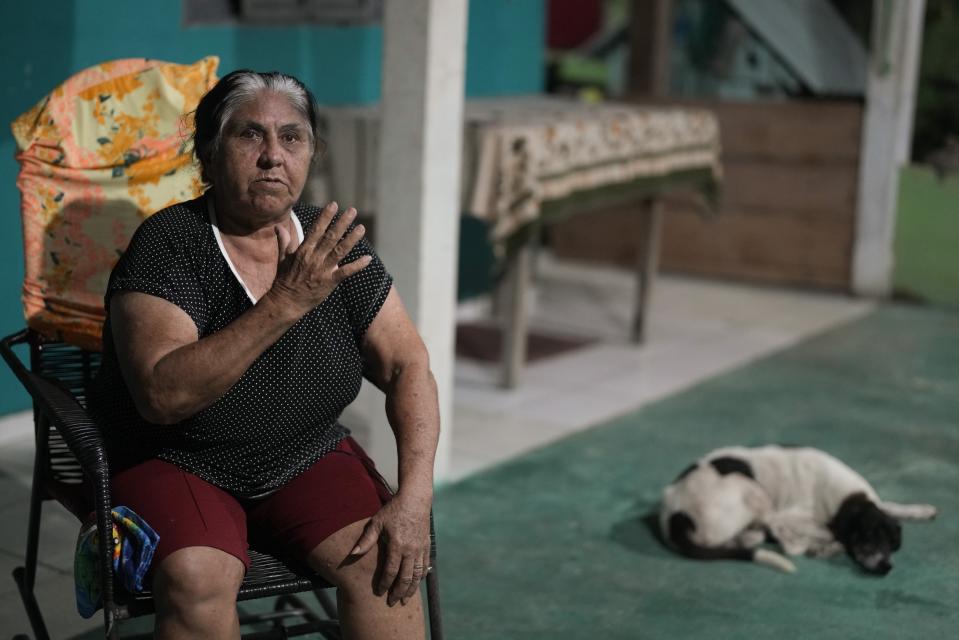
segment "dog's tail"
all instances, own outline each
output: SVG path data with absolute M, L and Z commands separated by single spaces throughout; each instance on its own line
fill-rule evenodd
M 756 562 L 791 574 L 796 571 L 794 564 L 786 557 L 771 550 L 760 548 L 751 549 L 735 548 L 704 547 L 695 543 L 689 535 L 695 530 L 695 524 L 689 516 L 681 511 L 671 515 L 669 519 L 668 536 L 670 542 L 684 555 L 693 559 L 706 560 L 738 560 Z

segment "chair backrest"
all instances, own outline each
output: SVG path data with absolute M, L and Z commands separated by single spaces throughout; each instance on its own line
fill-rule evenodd
M 28 326 L 42 335 L 98 351 L 103 317 L 103 297 L 110 271 L 141 220 L 165 206 L 199 196 L 203 187 L 191 153 L 189 117 L 203 94 L 216 82 L 217 57 L 209 57 L 188 65 L 141 59 L 129 59 L 103 63 L 75 74 L 11 124 L 21 166 L 17 181 L 22 197 L 21 211 L 24 231 L 25 275 L 22 299 Z

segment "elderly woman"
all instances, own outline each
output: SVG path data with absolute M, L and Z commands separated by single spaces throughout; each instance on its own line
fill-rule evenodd
M 113 469 L 113 500 L 139 513 L 161 536 L 152 567 L 157 638 L 237 638 L 236 594 L 249 564 L 248 539 L 307 564 L 336 586 L 343 631 L 349 638 L 418 638 L 425 635 L 418 586 L 428 569 L 432 470 L 439 429 L 436 390 L 425 349 L 383 265 L 365 240 L 354 209 L 340 211 L 334 202 L 321 209 L 297 204 L 316 149 L 316 111 L 311 93 L 297 80 L 281 73 L 230 72 L 202 99 L 195 114 L 195 151 L 209 188 L 202 197 L 161 210 L 142 224 L 109 279 L 102 369 L 90 392 L 90 408 L 104 427 Z M 364 375 L 385 392 L 387 414 L 397 439 L 399 490 L 392 496 L 370 460 L 337 420 L 342 410 L 356 397 Z

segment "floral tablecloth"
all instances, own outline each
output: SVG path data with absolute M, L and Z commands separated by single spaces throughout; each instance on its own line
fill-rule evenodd
M 721 176 L 719 127 L 716 117 L 708 110 L 674 107 L 641 107 L 633 105 L 607 104 L 590 105 L 556 99 L 533 98 L 516 100 L 488 100 L 472 102 L 466 110 L 471 127 L 473 162 L 471 174 L 464 177 L 464 186 L 468 194 L 466 212 L 490 222 L 493 243 L 500 243 L 523 226 L 538 219 L 542 213 L 544 203 L 565 198 L 575 193 L 696 170 L 705 170 L 717 183 Z
M 613 185 L 622 185 L 698 171 L 707 175 L 717 186 L 721 178 L 719 125 L 715 115 L 704 109 L 664 106 L 650 107 L 610 103 L 591 105 L 549 95 L 492 99 L 472 99 L 465 102 L 461 192 L 462 211 L 488 221 L 493 247 L 500 251 L 509 237 L 544 214 L 544 204 L 582 192 Z M 323 108 L 327 128 L 328 153 L 324 161 L 327 194 L 362 210 L 377 211 L 376 176 L 379 143 L 378 106 Z

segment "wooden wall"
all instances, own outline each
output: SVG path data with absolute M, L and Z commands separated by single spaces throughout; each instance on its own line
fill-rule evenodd
M 705 220 L 685 198 L 671 198 L 667 200 L 661 249 L 661 269 L 665 271 L 793 285 L 844 290 L 849 289 L 856 209 L 862 104 L 854 102 L 809 102 L 769 103 L 698 103 L 713 110 L 719 118 L 722 138 L 724 182 L 722 207 L 719 216 Z M 619 208 L 578 215 L 551 227 L 548 241 L 560 257 L 633 266 L 641 232 L 635 210 Z

